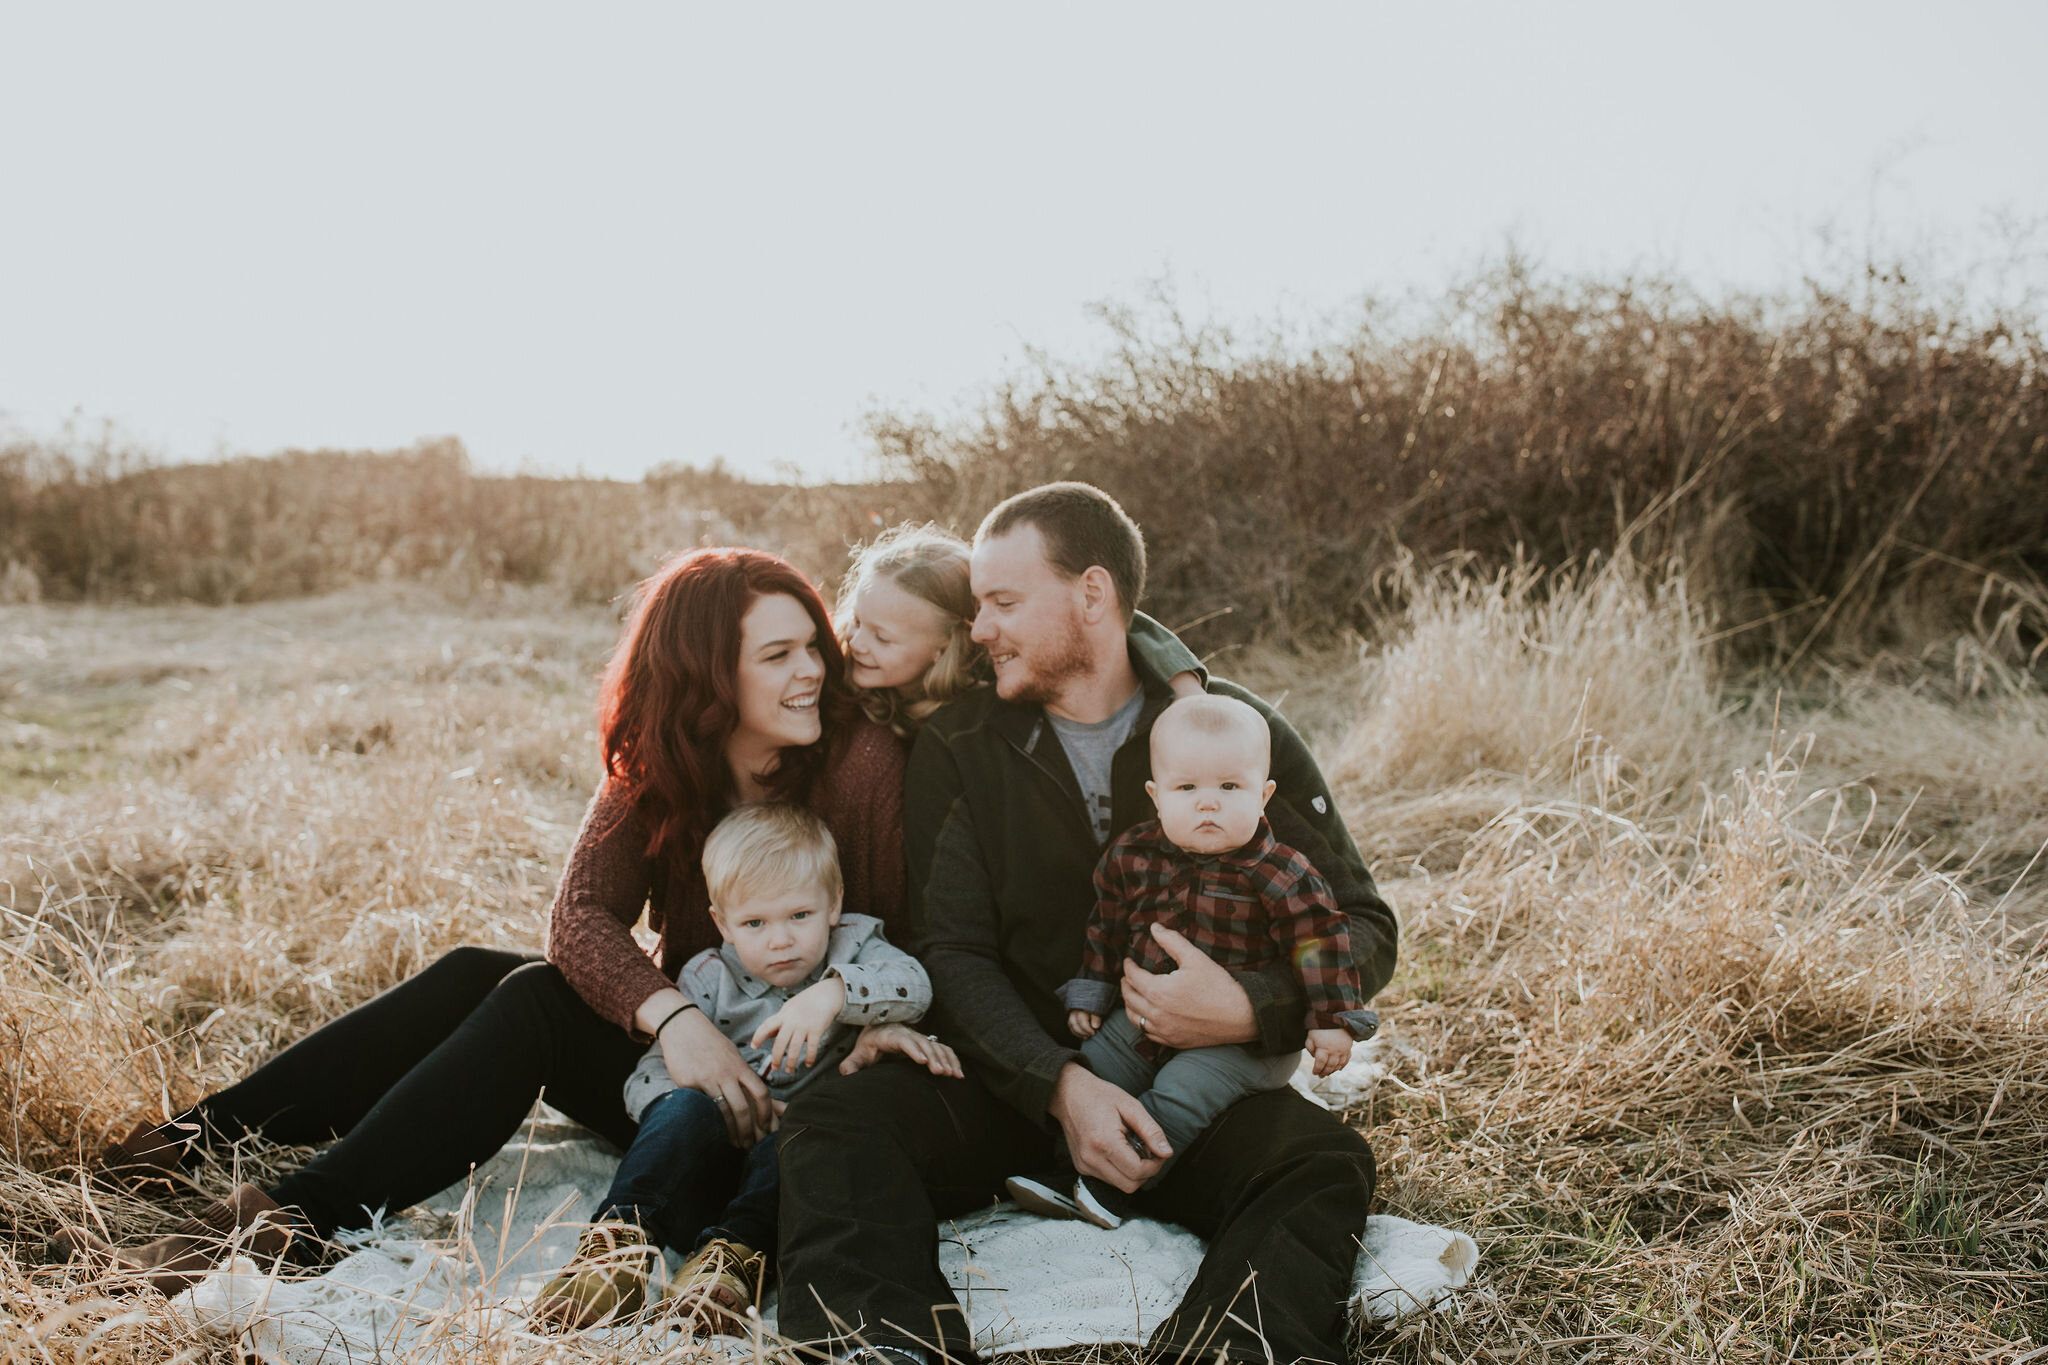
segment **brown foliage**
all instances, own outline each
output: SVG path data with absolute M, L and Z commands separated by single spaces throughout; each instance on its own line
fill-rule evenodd
M 1790 658 L 1821 642 L 1879 644 L 1894 637 L 1901 602 L 1965 620 L 1988 585 L 1999 608 L 2026 601 L 2038 641 L 2048 553 L 2048 391 L 2039 331 L 2011 321 L 1976 321 L 1896 280 L 1876 282 L 1861 297 L 1815 289 L 1805 300 L 1712 302 L 1670 283 L 1544 283 L 1513 264 L 1461 291 L 1419 324 L 1374 307 L 1351 335 L 1305 342 L 1283 334 L 1249 346 L 1218 329 L 1188 326 L 1163 297 L 1149 313 L 1105 308 L 1114 354 L 1094 367 L 1039 361 L 1035 372 L 1005 381 L 969 421 L 885 414 L 870 425 L 892 467 L 921 484 L 934 514 L 965 525 L 1007 493 L 1053 478 L 1085 478 L 1115 493 L 1146 529 L 1153 549 L 1152 610 L 1171 622 L 1231 609 L 1216 637 L 1309 643 L 1339 629 L 1368 631 L 1385 607 L 1382 569 L 1402 546 L 1425 563 L 1463 554 L 1489 568 L 1520 557 L 1552 567 L 1630 549 L 1643 563 L 1685 558 L 1697 598 L 1726 624 L 1767 623 L 1744 641 L 1756 654 Z

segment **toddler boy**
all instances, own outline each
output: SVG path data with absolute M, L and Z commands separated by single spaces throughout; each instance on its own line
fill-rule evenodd
M 676 984 L 766 1081 L 779 1113 L 789 1096 L 845 1062 L 863 1033 L 881 1052 L 897 1052 L 944 1076 L 962 1074 L 952 1050 L 904 1025 L 921 1018 L 931 1002 L 930 982 L 918 961 L 886 941 L 877 918 L 841 913 L 842 884 L 833 837 L 818 817 L 794 805 L 759 802 L 734 808 L 706 838 L 702 860 L 711 913 L 725 945 L 690 958 Z M 744 1151 L 734 1148 L 719 1104 L 701 1091 L 674 1086 L 658 1038 L 624 1085 L 625 1104 L 640 1126 L 575 1256 L 534 1302 L 533 1316 L 545 1325 L 580 1327 L 637 1311 L 660 1244 L 690 1255 L 666 1293 L 714 1326 L 756 1302 L 775 1241 L 778 1179 L 773 1134 Z
M 1151 794 L 1159 819 L 1134 826 L 1109 846 L 1096 870 L 1097 904 L 1088 922 L 1081 974 L 1060 988 L 1069 1023 L 1093 1072 L 1139 1098 L 1177 1155 L 1238 1098 L 1287 1085 L 1300 1055 L 1263 1056 L 1242 1045 L 1173 1051 L 1153 1042 L 1117 1003 L 1123 960 L 1154 972 L 1171 972 L 1176 965 L 1150 932 L 1155 924 L 1176 930 L 1226 968 L 1255 968 L 1284 958 L 1308 994 L 1307 1049 L 1320 1076 L 1347 1064 L 1353 1039 L 1371 1037 L 1378 1017 L 1364 1007 L 1347 925 L 1327 885 L 1301 853 L 1275 840 L 1263 814 L 1276 785 L 1270 778 L 1270 732 L 1257 710 L 1231 697 L 1202 695 L 1180 698 L 1161 713 L 1151 732 Z M 1105 1181 L 1062 1171 L 1008 1180 L 1010 1197 L 1033 1211 L 1116 1227 L 1132 1210 L 1126 1196 Z

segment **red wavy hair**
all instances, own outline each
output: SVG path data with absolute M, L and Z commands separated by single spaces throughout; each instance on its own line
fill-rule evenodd
M 785 749 L 767 784 L 773 799 L 801 801 L 860 715 L 857 703 L 844 678 L 844 659 L 817 588 L 787 561 L 763 551 L 709 547 L 680 554 L 639 586 L 624 632 L 603 677 L 597 710 L 606 772 L 612 780 L 631 785 L 654 827 L 646 853 L 693 868 L 705 836 L 732 802 L 736 790 L 724 749 L 739 720 L 736 687 L 742 617 L 758 597 L 779 592 L 799 601 L 814 623 L 826 671 L 818 709 L 824 737 L 815 745 Z

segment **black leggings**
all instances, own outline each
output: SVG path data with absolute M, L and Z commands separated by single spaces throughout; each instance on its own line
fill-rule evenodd
M 285 1144 L 334 1143 L 268 1192 L 281 1204 L 298 1207 L 321 1235 L 368 1224 L 371 1212 L 404 1208 L 461 1179 L 510 1140 L 544 1091 L 547 1103 L 619 1146 L 630 1144 L 635 1128 L 625 1111 L 621 1086 L 646 1048 L 590 1009 L 554 967 L 534 955 L 464 946 L 271 1058 L 244 1080 L 203 1100 L 178 1120 L 197 1123 L 210 1143 L 254 1133 Z

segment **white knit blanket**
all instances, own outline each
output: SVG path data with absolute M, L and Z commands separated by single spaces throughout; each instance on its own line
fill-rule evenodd
M 274 1365 L 343 1365 L 402 1356 L 417 1360 L 493 1349 L 528 1358 L 544 1354 L 543 1340 L 527 1334 L 524 1307 L 572 1252 L 585 1219 L 609 1184 L 617 1158 L 579 1128 L 561 1121 L 536 1121 L 464 1185 L 453 1186 L 400 1219 L 346 1239 L 354 1251 L 318 1278 L 278 1281 L 241 1258 L 178 1297 L 177 1307 L 204 1332 L 231 1339 Z M 1141 1341 L 1171 1310 L 1195 1273 L 1204 1244 L 1179 1227 L 1137 1219 L 1110 1233 L 1082 1223 L 1040 1219 L 1004 1203 L 940 1226 L 942 1268 L 968 1315 L 983 1354 Z M 1479 1254 L 1469 1235 L 1388 1216 L 1373 1216 L 1363 1231 L 1351 1307 L 1360 1318 L 1384 1320 L 1436 1305 L 1471 1277 Z M 660 1354 L 683 1344 L 673 1320 L 655 1319 L 592 1333 L 605 1342 L 605 1353 Z M 1358 1049 L 1347 1071 L 1317 1083 L 1317 1102 L 1353 1100 L 1385 1072 L 1371 1046 Z M 734 1358 L 756 1358 L 760 1341 L 718 1338 Z M 774 1330 L 772 1298 L 759 1330 Z

